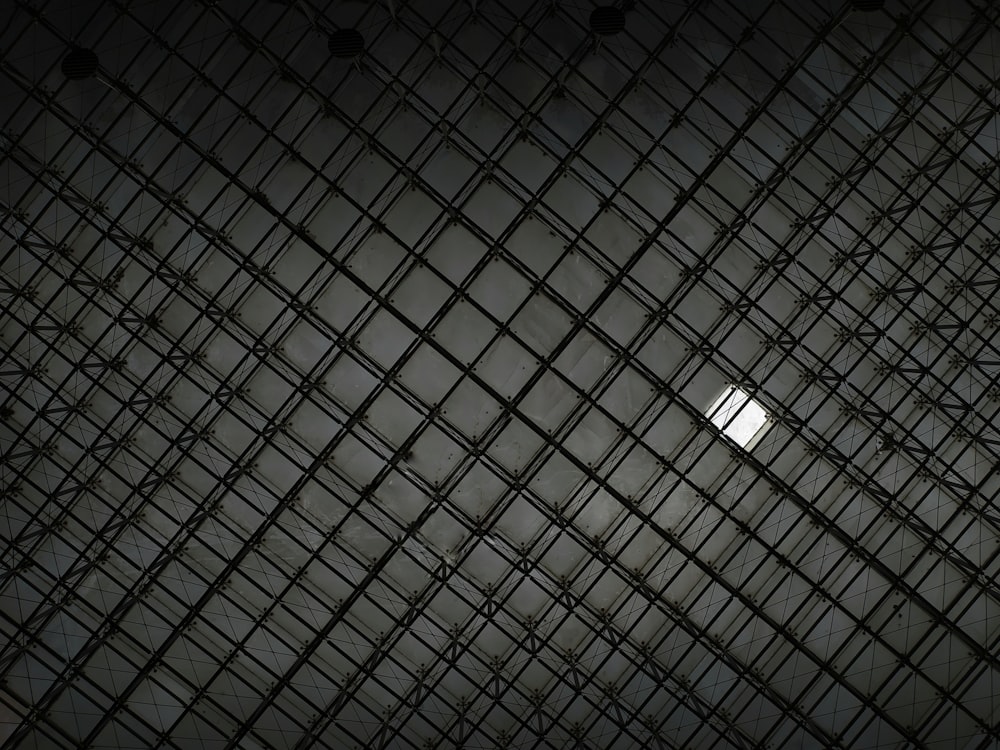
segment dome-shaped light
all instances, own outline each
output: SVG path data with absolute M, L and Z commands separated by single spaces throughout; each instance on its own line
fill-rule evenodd
M 75 48 L 64 56 L 61 63 L 61 71 L 69 80 L 80 80 L 92 77 L 96 74 L 98 66 L 98 57 L 91 49 Z
M 852 7 L 857 10 L 868 12 L 876 11 L 882 9 L 884 6 L 884 0 L 852 0 Z
M 601 6 L 594 9 L 590 16 L 590 28 L 596 34 L 604 36 L 609 36 L 614 35 L 622 31 L 625 26 L 625 16 L 622 10 L 616 7 L 610 6 Z
M 328 50 L 332 56 L 340 58 L 353 58 L 358 56 L 364 51 L 364 37 L 357 29 L 351 28 L 335 30 L 329 37 L 328 42 Z

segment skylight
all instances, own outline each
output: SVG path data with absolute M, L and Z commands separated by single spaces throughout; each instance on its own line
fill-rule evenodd
M 750 398 L 749 394 L 734 386 L 729 386 L 708 410 L 709 418 L 724 434 L 746 448 L 767 422 L 766 412 L 761 406 Z

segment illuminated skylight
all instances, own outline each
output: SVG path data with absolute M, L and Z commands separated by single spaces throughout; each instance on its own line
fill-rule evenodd
M 747 447 L 750 442 L 760 431 L 767 421 L 766 411 L 746 393 L 735 386 L 729 386 L 709 409 L 708 415 L 714 425 L 743 447 Z

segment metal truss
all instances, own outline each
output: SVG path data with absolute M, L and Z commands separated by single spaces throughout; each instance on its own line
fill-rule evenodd
M 0 34 L 3 101 L 0 396 L 3 430 L 0 470 L 0 745 L 43 748 L 786 748 L 992 748 L 1000 744 L 1000 549 L 997 304 L 998 107 L 995 76 L 1000 10 L 987 2 L 748 2 L 310 2 L 17 2 Z M 737 444 L 706 412 L 716 396 L 735 385 L 768 411 L 769 423 L 748 445 Z

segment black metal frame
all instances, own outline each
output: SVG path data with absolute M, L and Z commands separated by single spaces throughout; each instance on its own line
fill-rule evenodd
M 81 22 L 101 51 L 130 34 L 154 40 L 160 64 L 145 82 L 139 54 L 101 72 L 90 113 L 77 107 L 78 81 L 45 90 L 15 55 L 0 62 L 5 93 L 21 100 L 5 122 L 3 163 L 28 181 L 4 208 L 4 315 L 3 596 L 21 610 L 0 609 L 0 699 L 19 722 L 8 740 L 32 746 L 240 747 L 247 738 L 265 747 L 632 746 L 640 747 L 927 746 L 980 732 L 984 749 L 1000 737 L 974 690 L 997 669 L 998 529 L 997 345 L 994 340 L 996 158 L 980 145 L 995 117 L 991 77 L 972 57 L 999 33 L 991 5 L 948 6 L 966 32 L 945 40 L 928 0 L 895 17 L 761 2 L 753 19 L 742 4 L 636 5 L 626 34 L 598 42 L 586 33 L 588 7 L 474 7 L 443 23 L 392 3 L 349 12 L 301 3 L 263 8 L 203 0 L 185 34 L 220 28 L 226 39 L 204 60 L 149 20 L 156 11 L 123 4 Z M 774 423 L 750 451 L 733 443 L 705 418 L 699 380 L 736 383 L 767 409 Z M 323 34 L 349 20 L 365 31 L 367 53 L 311 72 L 283 59 L 267 27 L 277 18 L 298 30 L 297 45 L 324 45 Z M 187 90 L 157 108 L 154 89 L 168 65 L 178 65 L 213 105 L 179 123 L 172 114 Z M 64 21 L 20 0 L 10 28 L 73 43 Z M 422 324 L 397 299 L 420 272 L 448 296 Z M 276 115 L 266 85 L 242 102 L 240 90 L 255 63 L 300 92 Z M 478 225 L 473 200 L 487 186 L 518 206 L 501 230 Z M 861 144 L 840 130 L 866 118 L 857 97 L 895 101 L 897 109 Z M 475 284 L 497 273 L 525 291 L 503 318 Z M 488 358 L 502 346 L 528 369 L 512 392 L 490 379 Z M 435 255 L 442 241 L 461 230 L 473 256 L 460 279 Z M 533 147 L 554 166 L 538 186 L 524 183 L 512 153 Z M 413 190 L 436 212 L 414 239 L 397 212 Z M 578 382 L 566 362 L 581 341 L 602 354 L 601 374 Z M 400 261 L 373 279 L 357 266 L 379 241 L 395 245 Z M 549 235 L 552 258 L 544 263 L 520 250 L 517 232 L 531 224 Z M 493 331 L 470 348 L 448 328 L 462 309 Z M 351 284 L 363 301 L 342 327 L 329 322 L 326 307 Z M 409 370 L 431 355 L 451 377 L 429 395 Z M 405 114 L 424 128 L 409 154 L 396 153 L 389 132 Z M 315 226 L 333 202 L 354 219 L 332 245 Z M 390 166 L 392 175 L 369 197 L 355 183 L 368 157 Z M 66 146 L 52 155 L 30 139 L 41 119 L 66 129 Z M 589 123 L 574 143 L 562 136 L 553 106 L 576 107 Z M 467 123 L 486 107 L 505 127 L 489 150 Z M 281 168 L 312 173 L 296 197 L 267 193 Z M 604 285 L 578 304 L 566 292 L 572 263 Z M 534 304 L 547 307 L 555 344 L 545 345 L 524 326 Z M 424 83 L 438 73 L 459 81 L 449 106 L 432 104 Z M 570 402 L 550 421 L 532 415 L 543 385 Z M 613 146 L 633 163 L 613 176 L 598 164 L 593 145 Z M 528 102 L 505 82 L 511 65 L 543 82 Z M 309 366 L 289 351 L 302 328 L 325 349 Z M 444 194 L 433 161 L 446 155 L 468 167 Z M 909 81 L 899 50 L 909 43 L 935 62 Z M 604 216 L 636 247 L 616 253 L 598 243 Z M 426 452 L 448 443 L 458 455 L 442 475 L 429 473 Z M 577 40 L 565 63 L 544 32 L 558 22 Z M 563 214 L 561 189 L 594 207 L 582 224 Z M 709 71 L 701 82 L 669 73 L 665 61 L 682 58 Z M 604 442 L 593 456 L 573 446 L 591 419 Z M 605 305 L 635 310 L 625 333 L 603 322 Z M 483 63 L 465 49 L 478 34 L 504 50 Z M 832 54 L 852 72 L 842 89 L 823 82 Z M 404 440 L 392 439 L 385 411 L 413 415 Z M 944 110 L 953 84 L 976 95 L 966 111 Z M 538 446 L 514 461 L 502 449 L 518 432 Z M 493 411 L 471 430 L 463 410 L 473 396 Z M 390 45 L 401 33 L 419 41 L 404 64 Z M 310 251 L 313 271 L 298 279 L 286 259 Z M 429 529 L 447 522 L 458 541 L 443 551 Z M 347 369 L 371 387 L 359 398 L 343 393 Z M 639 94 L 656 102 L 658 131 L 642 120 Z M 657 186 L 675 202 L 660 207 L 632 185 Z M 800 94 L 799 79 L 829 95 L 820 108 Z M 700 222 L 713 236 L 685 238 L 677 221 Z M 558 498 L 543 487 L 561 473 L 576 477 Z M 389 358 L 376 346 L 391 323 L 398 350 Z M 338 505 L 326 519 L 308 501 L 317 492 Z M 367 86 L 372 102 L 357 114 L 345 102 Z M 536 528 L 513 530 L 507 520 L 530 509 Z M 346 135 L 329 149 L 322 123 L 339 123 Z M 792 44 L 773 20 L 813 32 Z M 624 413 L 615 406 L 621 392 L 648 394 Z M 463 496 L 493 484 L 497 491 L 477 506 Z M 698 34 L 729 46 L 716 60 Z M 702 152 L 679 152 L 672 138 L 701 143 Z M 767 81 L 766 95 L 747 90 L 751 73 Z M 790 144 L 777 156 L 760 128 Z M 526 614 L 522 587 L 545 602 Z M 788 64 L 778 72 L 754 57 L 765 53 Z M 502 563 L 485 581 L 479 555 Z M 314 435 L 317 418 L 332 428 L 325 443 Z M 680 497 L 692 498 L 684 514 L 667 517 Z M 614 85 L 588 77 L 595 60 Z M 660 431 L 680 422 L 668 451 Z M 567 549 L 581 559 L 560 573 Z M 253 149 L 231 147 L 257 132 Z M 812 119 L 797 131 L 793 111 Z

